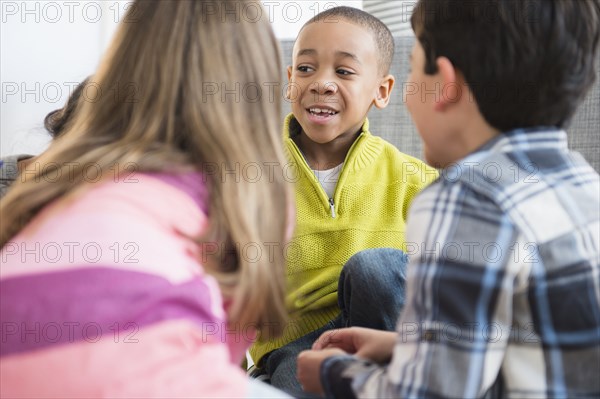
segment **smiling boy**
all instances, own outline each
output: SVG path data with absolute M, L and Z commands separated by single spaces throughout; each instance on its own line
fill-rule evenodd
M 301 350 L 310 348 L 315 339 L 327 329 L 349 325 L 359 325 L 388 330 L 393 329 L 404 300 L 405 239 L 404 235 L 406 215 L 412 198 L 431 181 L 437 177 L 437 172 L 417 159 L 402 153 L 392 145 L 370 133 L 367 115 L 372 106 L 381 109 L 387 107 L 394 84 L 394 77 L 388 73 L 394 50 L 393 38 L 388 28 L 378 19 L 360 10 L 347 7 L 337 7 L 319 14 L 303 27 L 293 47 L 293 65 L 288 68 L 289 86 L 288 96 L 292 103 L 292 113 L 285 119 L 284 134 L 290 160 L 299 172 L 296 184 L 297 226 L 287 258 L 288 293 L 287 300 L 291 321 L 281 339 L 256 343 L 251 350 L 252 357 L 274 385 L 294 395 L 303 395 L 295 375 L 296 356 Z M 355 254 L 367 248 L 391 248 L 383 253 L 390 255 L 375 268 L 361 268 L 360 262 L 351 265 L 345 263 Z

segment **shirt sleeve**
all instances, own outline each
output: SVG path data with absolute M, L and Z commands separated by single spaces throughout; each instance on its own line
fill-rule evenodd
M 513 288 L 517 270 L 512 249 L 517 239 L 516 230 L 507 217 L 493 202 L 472 191 L 459 183 L 449 184 L 440 180 L 422 192 L 414 202 L 408 221 L 407 245 L 410 262 L 408 267 L 407 302 L 397 326 L 398 337 L 391 362 L 383 367 L 356 359 L 352 361 L 335 358 L 321 372 L 328 395 L 338 398 L 343 386 L 351 384 L 357 397 L 435 398 L 444 397 L 482 397 L 497 381 L 509 337 L 512 317 Z

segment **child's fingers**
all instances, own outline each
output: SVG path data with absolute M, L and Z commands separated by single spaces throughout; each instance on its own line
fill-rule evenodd
M 323 349 L 328 347 L 331 345 L 332 341 L 332 336 L 335 336 L 337 331 L 340 331 L 338 330 L 331 330 L 324 332 L 314 343 L 313 342 L 312 349 L 317 350 Z
M 345 328 L 343 329 L 337 329 L 328 331 L 324 333 L 314 342 L 312 347 L 314 350 L 318 350 L 330 348 L 338 348 L 343 350 L 349 353 L 353 353 L 356 351 L 353 340 L 353 328 Z

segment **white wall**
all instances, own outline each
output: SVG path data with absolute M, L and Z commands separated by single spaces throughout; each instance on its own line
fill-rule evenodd
M 49 138 L 43 127 L 43 118 L 50 111 L 62 107 L 75 85 L 94 71 L 116 25 L 119 8 L 126 4 L 118 1 L 18 1 L 0 0 L 0 67 L 1 89 L 0 116 L 0 154 L 29 153 L 35 154 L 44 150 Z
M 74 86 L 94 71 L 114 32 L 120 19 L 131 2 L 124 0 L 100 0 L 62 1 L 42 0 L 38 1 L 0 0 L 0 71 L 1 91 L 0 114 L 0 156 L 19 153 L 39 154 L 47 145 L 49 138 L 43 127 L 43 119 L 48 112 L 63 106 Z M 277 36 L 281 38 L 294 38 L 303 24 L 319 12 L 338 5 L 346 5 L 361 8 L 362 1 L 265 1 L 265 15 L 272 23 Z
M 320 12 L 338 6 L 348 6 L 362 9 L 362 0 L 356 1 L 321 1 L 317 0 L 311 1 L 275 1 L 263 0 L 262 2 L 273 26 L 275 32 L 278 38 L 285 39 L 292 39 L 296 37 L 301 27 L 310 19 Z

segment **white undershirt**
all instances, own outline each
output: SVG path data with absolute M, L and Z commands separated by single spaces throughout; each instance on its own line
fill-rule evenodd
M 333 168 L 326 170 L 312 170 L 329 198 L 333 198 L 336 186 L 339 179 L 340 173 L 343 166 L 343 163 Z

